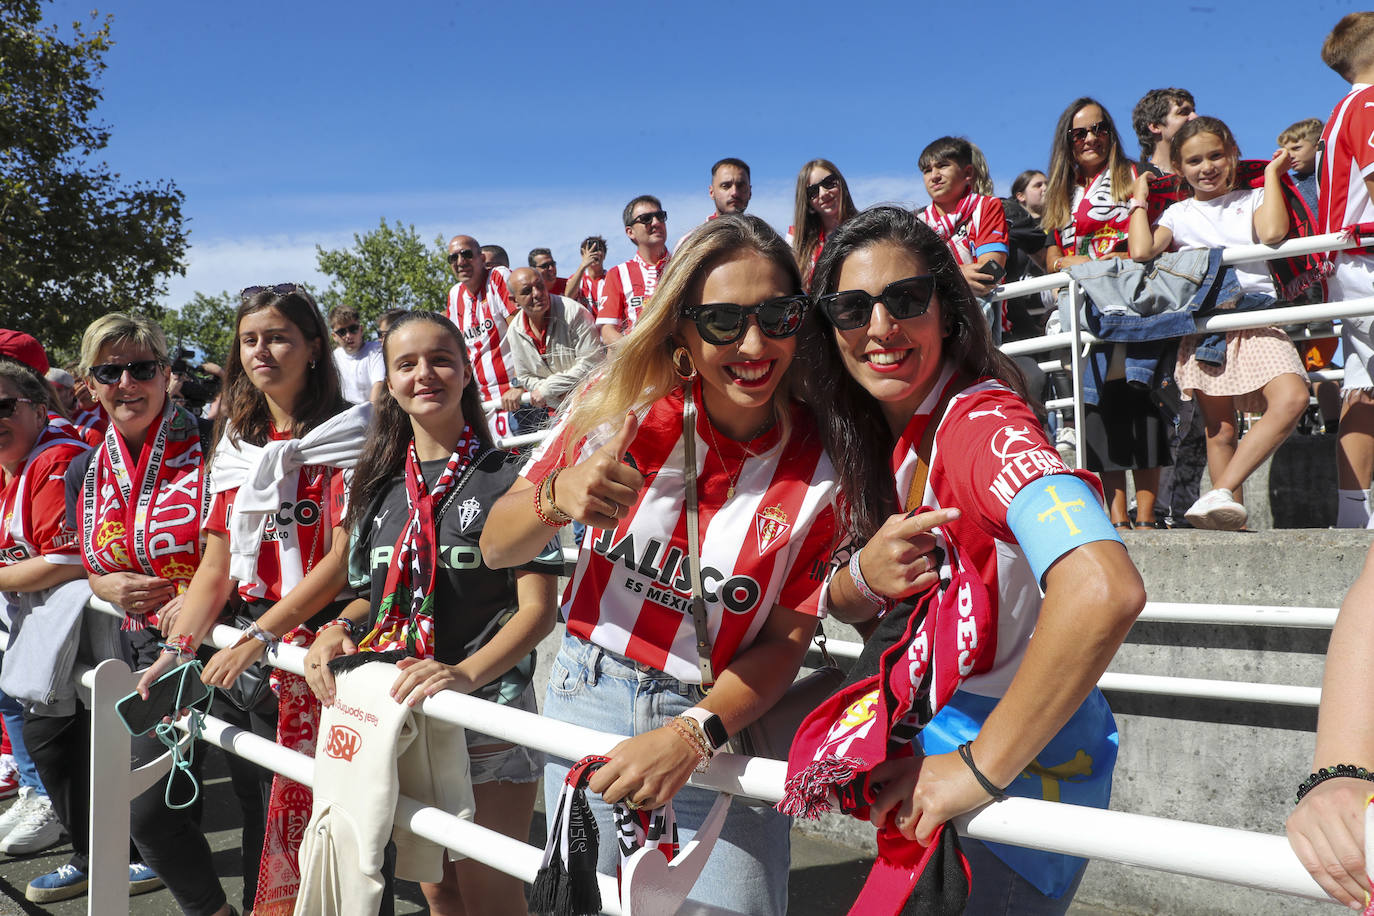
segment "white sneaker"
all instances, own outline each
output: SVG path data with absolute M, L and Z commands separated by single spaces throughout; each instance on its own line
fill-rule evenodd
M 1245 507 L 1234 499 L 1230 490 L 1223 488 L 1215 488 L 1202 495 L 1185 513 L 1185 518 L 1196 528 L 1210 530 L 1220 530 L 1237 531 L 1243 529 L 1249 516 Z
M 33 787 L 23 786 L 19 788 L 17 799 L 0 816 L 0 841 L 4 838 L 20 821 L 37 796 Z
M 1062 426 L 1057 430 L 1055 442 L 1056 447 L 1066 447 L 1070 449 L 1076 449 L 1077 445 L 1077 436 L 1075 427 Z
M 54 812 L 49 797 L 34 793 L 14 826 L 0 842 L 0 852 L 13 856 L 34 853 L 57 844 L 62 836 L 62 827 Z

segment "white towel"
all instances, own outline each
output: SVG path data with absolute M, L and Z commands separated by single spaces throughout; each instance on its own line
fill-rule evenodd
M 269 519 L 278 512 L 283 502 L 296 500 L 297 470 L 306 465 L 320 465 L 348 469 L 356 466 L 371 413 L 371 404 L 363 403 L 336 415 L 299 439 L 273 440 L 260 447 L 241 441 L 234 445 L 227 432 L 216 447 L 210 474 L 210 487 L 214 494 L 237 488 L 228 527 L 230 534 L 230 577 L 237 580 L 250 581 L 255 577 L 258 554 Z M 299 543 L 287 539 L 280 544 L 284 562 L 293 555 L 299 560 Z

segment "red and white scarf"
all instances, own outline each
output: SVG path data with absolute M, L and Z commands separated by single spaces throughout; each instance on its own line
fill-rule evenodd
M 942 240 L 949 244 L 963 227 L 969 223 L 981 200 L 981 196 L 971 192 L 961 197 L 954 212 L 945 212 L 932 203 L 919 212 L 919 217 L 939 235 Z
M 359 648 L 380 651 L 399 649 L 419 658 L 432 658 L 434 653 L 435 551 L 437 543 L 436 523 L 446 495 L 461 487 L 483 444 L 470 427 L 466 427 L 438 480 L 432 490 L 426 486 L 413 439 L 408 449 L 404 475 L 409 516 L 393 551 L 385 582 L 382 601 L 376 613 L 376 621 L 372 629 L 358 644 Z
M 81 538 L 84 563 L 89 572 L 100 574 L 131 571 L 172 581 L 177 594 L 184 592 L 197 566 L 200 554 L 200 528 L 208 508 L 203 480 L 203 452 L 197 422 L 190 413 L 168 402 L 138 456 L 130 456 L 113 423 L 106 427 L 103 444 L 92 457 L 83 480 Z M 155 614 L 136 621 L 126 616 L 125 630 L 157 622 Z

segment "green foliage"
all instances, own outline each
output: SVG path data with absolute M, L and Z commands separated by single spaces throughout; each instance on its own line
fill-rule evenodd
M 383 217 L 377 229 L 362 235 L 355 234 L 352 248 L 326 250 L 317 245 L 317 264 L 320 271 L 330 278 L 330 287 L 319 296 L 320 306 L 326 310 L 336 305 L 351 305 L 367 322 L 374 322 L 381 313 L 391 308 L 441 310 L 445 307 L 447 291 L 451 282 L 441 245 L 438 253 L 425 247 L 413 225 L 403 226 L 399 221 L 390 226 Z
M 185 232 L 181 211 L 183 195 L 172 182 L 127 184 L 96 156 L 109 143 L 109 127 L 93 120 L 101 95 L 97 82 L 105 66 L 103 56 L 111 46 L 109 17 L 94 22 L 94 30 L 75 22 L 69 39 L 57 27 L 42 25 L 42 0 L 0 0 L 0 310 L 4 326 L 27 331 L 58 353 L 74 353 L 84 328 L 95 318 L 111 310 L 135 310 L 160 316 L 156 300 L 166 292 L 165 279 L 171 272 L 184 273 Z
M 183 347 L 198 349 L 208 361 L 224 365 L 234 338 L 234 319 L 239 302 L 238 295 L 225 291 L 214 296 L 198 292 L 194 293 L 192 299 L 176 311 L 167 311 L 161 320 L 171 351 Z

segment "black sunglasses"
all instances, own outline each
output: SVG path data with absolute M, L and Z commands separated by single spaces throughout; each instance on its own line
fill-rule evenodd
M 1071 141 L 1076 143 L 1085 141 L 1089 133 L 1104 138 L 1112 136 L 1112 129 L 1105 120 L 1089 126 L 1072 128 L 1067 131 L 1067 135 Z
M 303 290 L 296 283 L 284 283 L 271 286 L 256 285 L 243 288 L 240 295 L 243 300 L 247 300 L 265 292 L 269 292 L 276 296 L 284 296 Z
M 333 333 L 339 337 L 343 337 L 358 333 L 360 329 L 360 327 L 357 323 L 347 326 L 333 329 Z
M 477 254 L 471 249 L 463 248 L 448 254 L 447 259 L 450 264 L 456 263 L 460 259 L 464 260 L 473 259 Z
M 881 301 L 892 319 L 904 319 L 918 317 L 926 313 L 934 291 L 934 278 L 930 275 L 919 275 L 887 284 L 879 295 L 873 296 L 863 290 L 848 290 L 822 296 L 817 299 L 817 304 L 836 329 L 850 330 L 866 326 L 871 319 L 874 306 Z
M 632 218 L 629 224 L 640 224 L 646 227 L 650 226 L 653 221 L 657 220 L 666 224 L 668 213 L 664 210 L 658 210 L 641 214 Z
M 751 306 L 728 303 L 714 303 L 683 307 L 683 317 L 694 321 L 703 340 L 714 345 L 727 345 L 744 336 L 750 315 L 755 317 L 763 334 L 769 337 L 781 339 L 792 336 L 800 329 L 811 303 L 807 296 L 795 295 L 776 298 Z
M 832 174 L 815 183 L 807 185 L 806 192 L 808 201 L 817 199 L 822 189 L 827 190 L 835 190 L 839 185 L 839 176 Z
M 0 420 L 7 419 L 13 416 L 19 403 L 33 404 L 34 402 L 30 399 L 19 397 L 8 397 L 6 398 L 0 398 Z
M 109 385 L 116 384 L 121 380 L 123 373 L 127 370 L 133 379 L 141 382 L 148 381 L 154 378 L 162 364 L 160 360 L 140 360 L 123 364 L 117 363 L 108 363 L 91 366 L 90 373 L 99 383 Z

